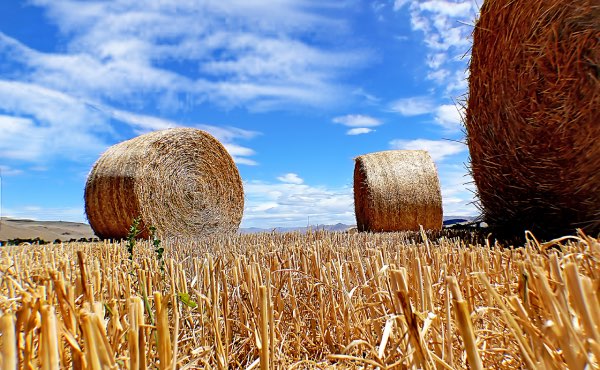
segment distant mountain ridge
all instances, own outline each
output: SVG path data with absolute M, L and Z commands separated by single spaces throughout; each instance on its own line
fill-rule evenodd
M 3 217 L 0 220 L 0 241 L 12 239 L 32 239 L 39 238 L 48 241 L 53 241 L 57 239 L 64 241 L 83 238 L 89 239 L 95 237 L 94 232 L 88 224 L 83 223 L 60 221 L 42 221 L 23 219 L 15 219 Z M 239 232 L 243 234 L 272 232 L 305 232 L 309 230 L 319 230 L 334 231 L 338 232 L 345 231 L 357 225 L 351 224 L 338 223 L 331 225 L 320 224 L 316 225 L 289 227 L 261 228 L 254 227 L 246 228 L 240 228 Z M 444 226 L 472 221 L 475 217 L 453 216 L 444 216 Z
M 254 227 L 248 228 L 240 228 L 240 233 L 245 234 L 251 233 L 272 232 L 305 232 L 309 230 L 343 231 L 356 227 L 356 224 L 348 224 L 338 223 L 334 225 L 319 224 L 301 227 L 285 227 L 263 228 L 258 228 Z M 473 221 L 476 218 L 472 216 L 443 216 L 443 225 L 447 226 L 455 224 Z
M 68 241 L 74 239 L 78 240 L 81 238 L 89 239 L 95 237 L 94 232 L 88 224 L 83 223 L 59 221 L 41 221 L 25 219 L 15 219 L 3 217 L 0 220 L 0 240 L 6 241 L 12 239 L 33 239 L 37 238 L 50 242 L 58 239 L 62 241 Z

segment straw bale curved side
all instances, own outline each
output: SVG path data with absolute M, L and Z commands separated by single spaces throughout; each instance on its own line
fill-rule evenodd
M 471 158 L 471 167 L 485 220 L 501 234 L 520 235 L 527 229 L 544 238 L 564 235 L 579 227 L 592 234 L 600 233 L 600 3 L 596 0 L 486 0 L 475 28 L 470 68 L 469 91 L 465 121 Z
M 244 202 L 243 185 L 235 163 L 224 147 L 207 132 L 189 128 L 176 128 L 146 134 L 110 147 L 95 164 L 89 175 L 85 188 L 85 206 L 87 217 L 92 228 L 99 237 L 119 239 L 126 237 L 133 219 L 139 216 L 142 222 L 142 237 L 148 237 L 147 226 L 155 226 L 160 237 L 182 236 L 194 237 L 211 233 L 236 231 L 242 218 Z
M 426 229 L 441 230 L 443 216 L 440 184 L 436 168 L 430 156 L 426 151 L 418 150 L 395 150 L 372 153 L 360 156 L 355 159 L 354 180 L 354 194 L 355 212 L 358 231 L 392 231 L 419 230 L 421 224 Z

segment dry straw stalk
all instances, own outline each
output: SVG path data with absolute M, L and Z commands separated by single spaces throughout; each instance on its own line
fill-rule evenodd
M 581 228 L 594 235 L 600 232 L 600 5 L 597 0 L 486 0 L 481 9 L 481 14 L 474 31 L 469 83 L 469 93 L 466 111 L 466 127 L 473 175 L 486 221 L 502 234 L 521 236 L 525 228 L 534 231 L 538 237 L 549 238 L 574 232 L 575 228 Z
M 416 150 L 396 150 L 372 153 L 360 156 L 355 159 L 354 180 L 354 200 L 358 231 L 418 231 L 422 225 L 425 229 L 442 229 L 442 201 L 439 181 L 436 168 L 430 156 L 426 151 Z
M 138 236 L 146 238 L 150 234 L 146 226 L 155 226 L 161 237 L 174 236 L 192 237 L 210 233 L 237 231 L 242 216 L 244 201 L 242 181 L 232 158 L 217 140 L 204 131 L 188 128 L 177 128 L 149 133 L 121 143 L 109 148 L 96 163 L 90 173 L 85 188 L 86 213 L 91 226 L 99 237 L 118 239 L 126 237 L 133 219 L 139 216 L 142 222 L 142 233 Z

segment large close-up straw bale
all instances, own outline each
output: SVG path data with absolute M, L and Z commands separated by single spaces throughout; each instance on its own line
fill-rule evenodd
M 430 156 L 426 151 L 418 150 L 394 150 L 372 153 L 360 156 L 355 159 L 354 182 L 354 196 L 357 227 L 359 231 L 388 231 L 419 230 L 421 225 L 426 229 L 440 229 L 442 225 L 442 201 L 439 181 L 436 168 Z
M 486 0 L 483 5 L 474 33 L 466 115 L 466 125 L 472 170 L 485 220 L 501 234 L 522 235 L 526 228 L 545 239 L 583 228 L 588 233 L 597 234 L 600 230 L 600 3 L 596 0 L 552 0 L 530 1 Z
M 214 138 L 204 131 L 188 128 L 178 128 L 149 133 L 110 147 L 95 164 L 89 175 L 85 189 L 86 212 L 90 225 L 98 236 L 104 238 L 126 238 L 133 219 L 137 217 L 141 219 L 141 237 L 149 237 L 148 226 L 154 226 L 161 237 L 176 236 L 193 237 L 211 233 L 236 231 L 239 226 L 243 211 L 244 199 L 242 182 L 235 163 L 224 147 Z

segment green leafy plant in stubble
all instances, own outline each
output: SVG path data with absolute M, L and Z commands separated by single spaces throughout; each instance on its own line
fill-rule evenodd
M 129 232 L 127 236 L 127 247 L 129 254 L 130 261 L 131 260 L 133 260 L 133 251 L 136 244 L 136 240 L 139 235 L 142 231 L 139 229 L 141 221 L 141 216 L 136 216 L 132 221 L 132 223 L 129 229 Z
M 154 247 L 154 249 L 157 255 L 158 260 L 160 264 L 161 271 L 164 273 L 164 261 L 163 257 L 164 251 L 164 247 L 161 246 L 161 240 L 157 237 L 156 232 L 156 227 L 152 226 L 149 227 L 150 232 L 150 236 Z
M 191 308 L 195 308 L 199 305 L 194 301 L 192 300 L 190 295 L 188 294 L 190 293 L 178 292 L 178 297 L 181 302 L 187 306 Z

